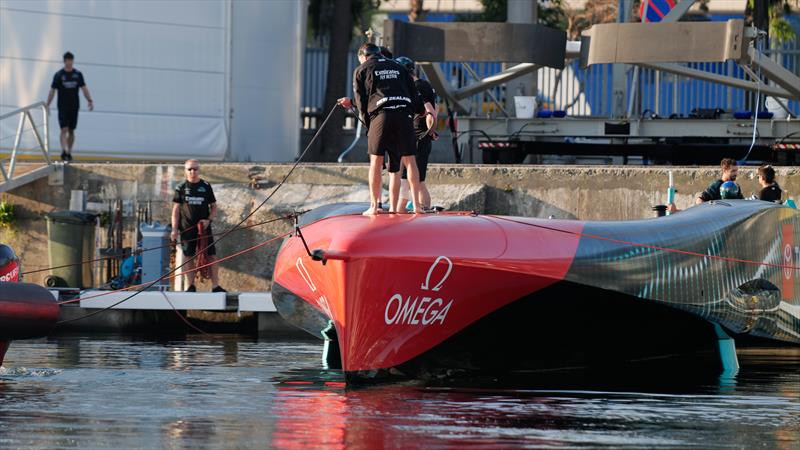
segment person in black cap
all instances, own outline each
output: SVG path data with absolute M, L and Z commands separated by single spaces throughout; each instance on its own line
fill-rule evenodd
M 425 182 L 428 162 L 432 147 L 432 141 L 439 138 L 434 129 L 436 122 L 436 93 L 429 82 L 416 76 L 416 70 L 414 61 L 401 55 L 395 60 L 408 70 L 414 81 L 419 97 L 414 124 L 417 150 L 415 157 L 419 173 L 420 184 L 418 202 L 424 211 L 431 207 L 431 198 Z M 407 172 L 404 171 L 402 177 L 400 201 L 400 208 L 404 207 L 409 197 L 409 188 L 407 180 Z
M 412 118 L 418 96 L 412 79 L 405 68 L 393 60 L 382 57 L 378 46 L 368 43 L 359 47 L 358 56 L 360 64 L 353 73 L 354 102 L 347 97 L 339 99 L 339 104 L 346 108 L 352 107 L 354 103 L 367 128 L 368 150 L 370 157 L 369 182 L 371 202 L 370 208 L 363 213 L 369 215 L 378 214 L 381 189 L 381 170 L 386 152 L 389 160 L 388 169 L 390 175 L 390 211 L 400 212 L 399 202 L 400 184 L 399 170 L 402 164 L 407 170 L 412 197 L 414 213 L 421 213 L 422 209 L 416 202 L 418 195 L 419 175 L 415 159 L 416 146 Z
M 71 153 L 75 138 L 74 130 L 76 129 L 80 104 L 79 97 L 79 89 L 82 90 L 88 102 L 89 112 L 95 107 L 82 73 L 74 68 L 74 55 L 68 51 L 63 56 L 64 68 L 55 73 L 46 103 L 48 110 L 57 90 L 59 96 L 57 101 L 59 125 L 61 130 L 60 141 L 62 150 L 61 159 L 65 161 L 72 161 Z

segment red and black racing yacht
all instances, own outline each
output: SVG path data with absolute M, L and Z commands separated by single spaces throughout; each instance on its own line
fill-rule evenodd
M 634 221 L 602 222 L 526 218 L 463 213 L 361 216 L 364 204 L 335 204 L 313 210 L 302 218 L 300 231 L 285 241 L 276 260 L 272 293 L 278 312 L 288 321 L 327 342 L 329 364 L 340 365 L 349 383 L 398 377 L 425 378 L 521 371 L 539 371 L 570 367 L 619 370 L 626 367 L 717 372 L 737 370 L 734 339 L 761 339 L 792 344 L 800 344 L 800 293 L 798 265 L 800 217 L 795 209 L 760 201 L 716 201 L 665 217 Z

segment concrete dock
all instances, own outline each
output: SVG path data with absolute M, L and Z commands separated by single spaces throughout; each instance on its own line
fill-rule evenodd
M 694 197 L 720 175 L 718 167 L 469 165 L 433 164 L 429 168 L 427 181 L 434 203 L 451 210 L 467 210 L 485 213 L 592 220 L 627 220 L 652 217 L 651 206 L 665 202 L 669 171 L 673 172 L 677 192 L 676 205 L 682 209 L 693 205 Z M 48 271 L 30 272 L 49 267 L 45 214 L 52 211 L 69 209 L 73 191 L 84 191 L 90 207 L 103 211 L 114 201 L 122 199 L 125 245 L 131 245 L 135 226 L 134 212 L 136 204 L 151 203 L 154 220 L 168 223 L 174 186 L 182 180 L 182 164 L 76 163 L 64 167 L 63 176 L 42 178 L 9 191 L 4 199 L 15 206 L 17 224 L 12 228 L 0 229 L 0 242 L 11 243 L 21 259 L 25 281 L 41 284 Z M 296 210 L 308 209 L 334 202 L 367 201 L 367 164 L 301 164 L 278 192 L 243 225 L 250 225 L 281 217 Z M 201 163 L 201 177 L 212 184 L 219 205 L 219 216 L 215 222 L 215 232 L 222 232 L 238 223 L 268 196 L 290 168 L 289 164 L 206 163 Z M 277 240 L 254 251 L 220 264 L 220 283 L 228 290 L 254 294 L 239 295 L 233 300 L 201 295 L 198 305 L 183 304 L 187 309 L 214 311 L 224 314 L 263 314 L 265 324 L 276 316 L 265 299 L 270 289 L 274 259 L 281 241 Z M 223 257 L 253 246 L 291 230 L 292 224 L 286 219 L 236 232 L 217 245 L 218 254 Z M 142 320 L 144 314 L 175 316 L 161 294 L 146 293 L 127 302 L 129 309 L 115 309 L 100 316 L 118 316 L 121 322 Z M 800 191 L 799 167 L 777 167 L 777 180 L 787 198 Z M 746 196 L 758 191 L 756 167 L 741 167 L 738 181 Z M 65 315 L 80 315 L 82 310 L 110 304 L 111 299 L 99 299 L 63 309 Z M 181 305 L 185 294 L 173 293 L 167 297 Z M 207 283 L 198 283 L 198 291 L 211 290 Z M 132 305 L 153 306 L 149 309 L 131 309 Z
M 75 331 L 99 331 L 118 332 L 154 330 L 177 325 L 185 326 L 175 314 L 176 311 L 183 315 L 201 321 L 221 323 L 240 323 L 239 327 L 228 327 L 239 332 L 254 332 L 271 335 L 300 334 L 304 332 L 286 323 L 278 314 L 269 292 L 246 292 L 232 293 L 153 291 L 108 291 L 93 289 L 82 290 L 64 289 L 51 291 L 54 297 L 62 302 L 59 320 L 74 320 L 106 308 L 102 313 L 64 325 L 64 329 Z M 253 324 L 244 324 L 243 318 L 253 317 Z M 227 313 L 227 317 L 220 321 L 219 313 Z

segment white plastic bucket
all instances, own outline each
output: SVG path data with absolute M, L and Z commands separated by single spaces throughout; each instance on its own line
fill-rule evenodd
M 788 113 L 775 98 L 770 96 L 766 98 L 765 105 L 768 111 L 773 113 L 773 119 L 785 119 L 788 117 Z M 788 104 L 788 100 L 783 98 L 779 100 L 781 100 L 784 104 Z
M 516 114 L 516 118 L 533 118 L 536 108 L 536 96 L 515 96 L 514 98 Z

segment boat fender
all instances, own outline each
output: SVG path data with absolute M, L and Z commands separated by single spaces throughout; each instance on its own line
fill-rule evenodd
M 59 316 L 59 307 L 57 301 L 48 290 L 40 286 L 28 283 L 16 283 L 0 282 L 0 341 L 34 338 L 46 336 L 55 325 Z

